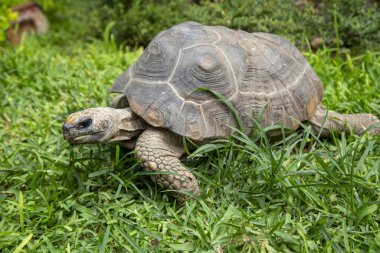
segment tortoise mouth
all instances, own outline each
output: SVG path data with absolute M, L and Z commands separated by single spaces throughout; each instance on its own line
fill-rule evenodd
M 104 137 L 104 132 L 106 131 L 102 131 L 98 132 L 89 134 L 73 135 L 69 134 L 64 134 L 64 139 L 70 143 L 72 145 L 84 144 L 101 143 L 102 141 L 102 137 Z
M 77 136 L 73 138 L 68 138 L 70 139 L 64 138 L 69 141 L 70 144 L 78 144 L 87 143 L 89 139 L 92 136 L 90 135 L 86 135 L 82 136 Z
M 94 131 L 93 129 L 89 130 L 90 129 L 79 130 L 74 126 L 68 126 L 67 124 L 63 124 L 62 128 L 63 130 L 63 135 L 64 139 L 70 143 L 71 145 L 84 144 L 98 143 L 102 142 L 102 138 L 104 137 L 106 131 L 104 130 Z
M 82 136 L 77 136 L 73 138 L 70 140 L 68 141 L 72 144 L 75 144 L 88 143 L 91 138 L 94 135 L 80 135 Z

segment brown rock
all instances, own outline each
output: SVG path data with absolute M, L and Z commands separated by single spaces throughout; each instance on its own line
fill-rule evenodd
M 319 37 L 312 37 L 310 43 L 311 49 L 314 51 L 318 50 L 324 43 L 324 42 L 323 38 Z
M 12 11 L 17 12 L 18 16 L 17 20 L 16 20 L 11 23 L 11 27 L 7 31 L 7 37 L 13 46 L 14 45 L 19 44 L 22 34 L 36 33 L 41 35 L 47 33 L 48 29 L 48 21 L 46 17 L 43 13 L 39 5 L 33 2 L 23 4 L 19 5 L 12 8 Z

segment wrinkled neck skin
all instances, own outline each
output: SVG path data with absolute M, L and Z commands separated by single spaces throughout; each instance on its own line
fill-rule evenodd
M 138 135 L 134 138 L 129 140 L 120 141 L 116 142 L 117 144 L 123 148 L 130 150 L 134 150 L 137 140 Z
M 115 116 L 115 120 L 112 129 L 99 141 L 102 143 L 106 143 L 117 142 L 121 143 L 123 147 L 129 147 L 133 144 L 134 147 L 135 140 L 148 126 L 146 122 L 141 118 L 136 115 L 129 107 L 124 109 L 112 109 L 116 111 Z

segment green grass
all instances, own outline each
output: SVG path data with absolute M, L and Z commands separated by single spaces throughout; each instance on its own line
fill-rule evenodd
M 380 252 L 380 177 L 380 137 L 337 135 L 328 140 L 317 140 L 307 128 L 276 142 L 270 142 L 259 128 L 251 139 L 243 134 L 237 134 L 229 140 L 219 141 L 200 147 L 186 163 L 199 179 L 203 195 L 180 207 L 165 193 L 144 176 L 138 162 L 132 155 L 114 146 L 91 145 L 72 147 L 62 139 L 61 124 L 68 113 L 84 108 L 107 105 L 109 101 L 107 91 L 114 79 L 134 61 L 141 52 L 122 52 L 111 41 L 73 42 L 63 45 L 48 37 L 39 39 L 33 38 L 15 49 L 7 48 L 0 49 L 0 139 L 0 252 L 176 252 L 180 251 L 219 252 Z M 334 50 L 324 49 L 315 54 L 305 54 L 324 82 L 326 89 L 324 104 L 330 108 L 342 112 L 370 112 L 380 116 L 380 58 L 378 53 L 371 52 L 352 58 L 348 54 L 336 59 Z

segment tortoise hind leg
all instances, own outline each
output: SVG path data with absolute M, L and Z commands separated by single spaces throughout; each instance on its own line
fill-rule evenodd
M 143 159 L 143 169 L 154 172 L 171 172 L 174 174 L 160 174 L 152 175 L 151 177 L 154 182 L 167 189 L 177 191 L 174 195 L 181 204 L 186 198 L 186 194 L 180 193 L 181 192 L 189 193 L 197 196 L 201 194 L 195 176 L 182 165 L 178 158 L 185 152 L 182 145 L 181 137 L 167 130 L 152 127 L 144 131 L 139 137 L 136 143 L 135 149 L 137 152 L 137 157 Z
M 380 135 L 380 123 L 379 119 L 375 116 L 371 114 L 340 114 L 336 112 L 332 111 L 328 111 L 320 105 L 317 110 L 313 117 L 308 120 L 312 126 L 313 131 L 317 134 L 321 133 L 321 137 L 326 137 L 332 132 L 342 132 L 344 131 L 348 133 L 352 132 L 358 135 L 362 135 L 367 129 L 369 134 L 374 135 Z

